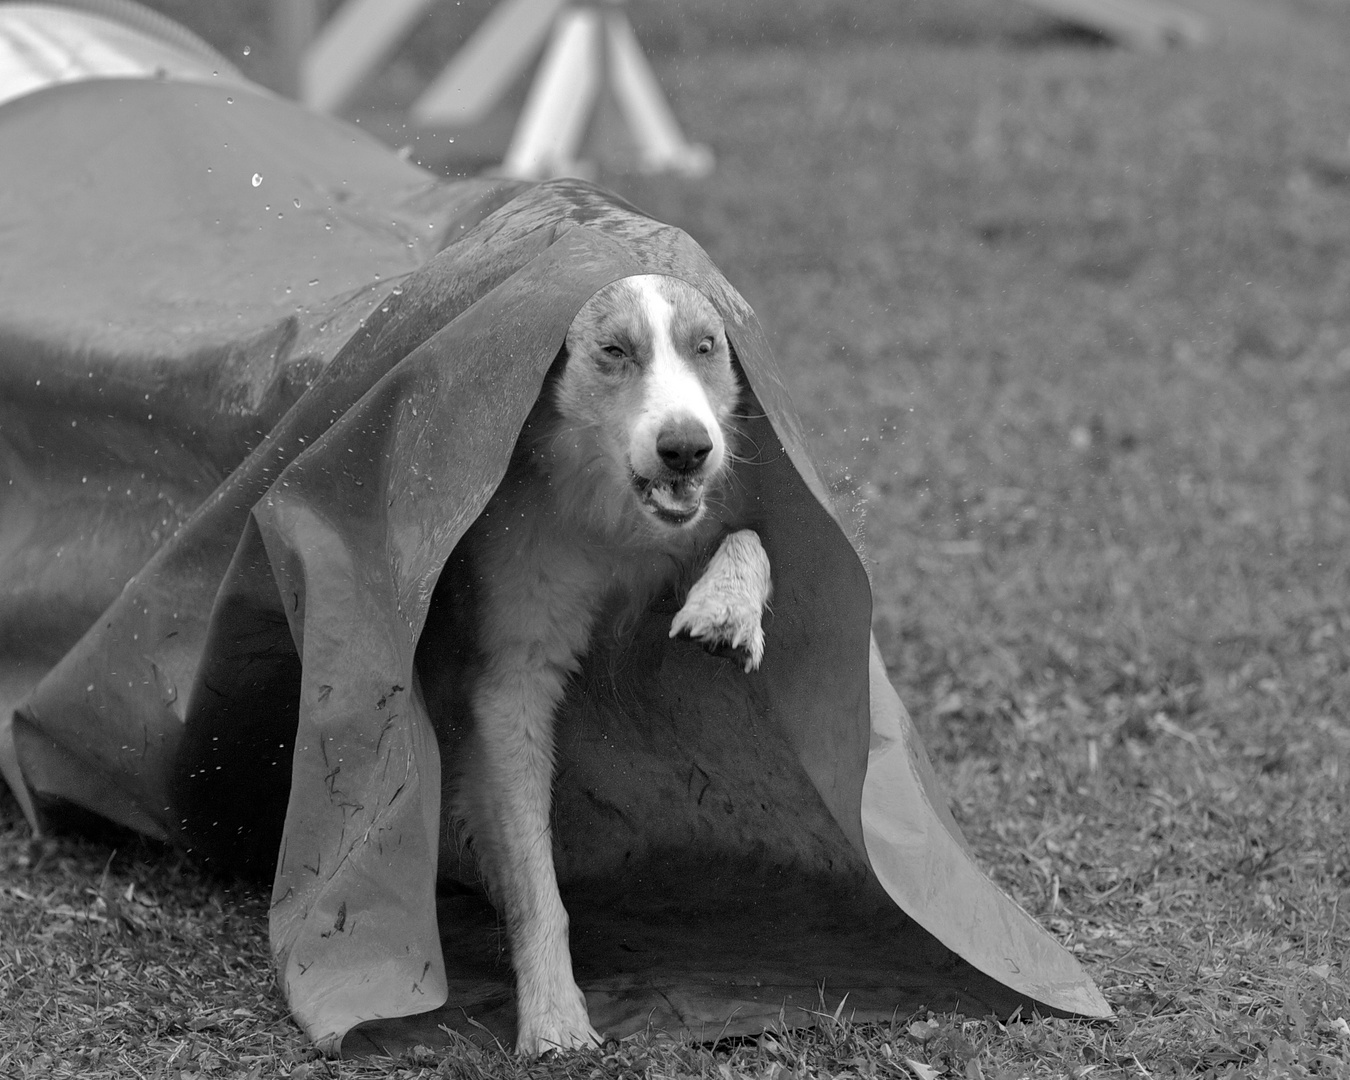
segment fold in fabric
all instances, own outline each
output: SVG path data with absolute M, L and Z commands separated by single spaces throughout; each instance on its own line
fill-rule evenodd
M 436 588 L 458 540 L 491 496 L 575 312 L 603 284 L 634 273 L 672 273 L 701 289 L 722 312 L 747 390 L 744 444 L 727 513 L 761 535 L 775 575 L 763 667 L 754 674 L 666 634 L 673 611 L 658 603 L 623 642 L 599 639 L 561 710 L 555 810 L 556 863 L 571 918 L 576 969 L 597 1026 L 619 1036 L 652 1024 L 685 1033 L 756 1030 L 848 997 L 859 1016 L 885 1017 L 925 1005 L 1007 1013 L 1020 1006 L 1095 1017 L 1111 1012 L 1080 966 L 973 863 L 870 636 L 870 585 L 810 462 L 787 394 L 754 313 L 688 236 L 583 183 L 439 182 L 346 127 L 258 93 L 185 83 L 110 81 L 52 88 L 0 108 L 0 304 L 0 767 L 31 816 L 66 801 L 220 863 L 273 876 L 271 934 L 280 985 L 297 1020 L 326 1053 L 384 1049 L 442 1038 L 441 1025 L 511 1034 L 510 967 L 470 868 L 443 867 L 437 896 L 441 761 L 432 721 L 453 733 L 465 725 L 444 665 L 449 597 Z

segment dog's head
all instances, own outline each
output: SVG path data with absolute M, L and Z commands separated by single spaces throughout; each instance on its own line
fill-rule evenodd
M 599 290 L 579 311 L 566 336 L 566 361 L 553 390 L 562 436 L 556 443 L 551 479 L 561 495 L 568 483 L 567 468 L 589 474 L 572 478 L 588 487 L 588 496 L 606 504 L 601 514 L 608 531 L 635 520 L 660 535 L 687 530 L 704 516 L 709 494 L 728 466 L 729 421 L 737 405 L 738 387 L 722 318 L 708 299 L 685 281 L 657 274 L 624 278 Z

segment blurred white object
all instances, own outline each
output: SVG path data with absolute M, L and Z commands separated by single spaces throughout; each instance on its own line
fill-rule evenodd
M 672 171 L 694 177 L 706 176 L 713 169 L 713 156 L 709 147 L 688 143 L 635 36 L 631 24 L 617 4 L 575 5 L 562 10 L 555 23 L 552 41 L 540 65 L 501 169 L 508 176 L 535 179 L 586 172 L 585 166 L 578 168 L 587 134 L 603 95 L 609 95 L 617 105 L 637 168 L 645 172 Z
M 565 4 L 565 0 L 501 0 L 490 12 L 472 36 L 412 106 L 412 115 L 417 122 L 430 126 L 448 126 L 477 123 L 487 115 L 540 51 Z
M 0 104 L 56 84 L 103 78 L 164 78 L 235 85 L 243 80 L 231 65 L 213 56 L 207 46 L 194 47 L 185 31 L 182 42 L 156 35 L 151 28 L 158 25 L 158 16 L 135 5 L 107 5 L 108 15 L 51 4 L 6 4 L 0 4 Z M 146 17 L 145 28 L 119 19 L 116 14 L 124 12 Z
M 593 128 L 596 156 L 624 157 L 641 171 L 674 171 L 693 176 L 707 175 L 714 165 L 710 149 L 687 141 L 642 50 L 620 0 L 569 4 L 562 0 L 502 0 L 410 109 L 417 126 L 452 130 L 481 122 L 527 70 L 541 49 L 545 51 L 500 171 L 506 175 L 530 179 L 587 174 L 592 170 L 581 160 Z M 348 0 L 323 27 L 318 27 L 316 0 L 274 0 L 277 27 L 285 41 L 279 51 L 293 58 L 295 92 L 307 105 L 334 112 L 348 103 L 362 82 L 383 62 L 435 0 Z
M 299 66 L 294 78 L 296 97 L 309 106 L 334 113 L 347 103 L 370 74 L 391 54 L 435 0 L 347 0 L 321 28 L 316 0 L 280 0 L 277 11 L 284 13 L 292 35 L 297 39 L 289 46 L 298 53 L 292 62 Z M 312 41 L 297 40 L 308 35 Z

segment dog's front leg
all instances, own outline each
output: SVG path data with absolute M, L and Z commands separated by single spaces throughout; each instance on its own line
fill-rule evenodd
M 478 858 L 493 897 L 505 915 L 517 985 L 518 1053 L 535 1056 L 551 1049 L 567 1049 L 595 1045 L 602 1041 L 589 1022 L 585 998 L 575 982 L 570 957 L 567 915 L 556 884 L 549 819 L 553 765 L 553 715 L 563 693 L 568 671 L 542 657 L 536 645 L 524 643 L 497 651 L 474 689 L 474 757 L 466 771 L 463 809 Z
M 729 650 L 743 658 L 746 673 L 758 667 L 763 657 L 764 641 L 762 615 L 771 594 L 771 572 L 768 558 L 757 534 L 751 530 L 740 530 L 725 537 L 702 575 L 691 589 L 684 605 L 673 620 L 669 636 L 685 635 L 697 640 L 710 650 Z

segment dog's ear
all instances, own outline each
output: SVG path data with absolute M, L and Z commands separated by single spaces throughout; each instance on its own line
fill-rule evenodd
M 557 417 L 556 389 L 568 362 L 569 353 L 565 342 L 560 348 L 545 376 L 539 394 L 528 418 L 526 426 L 537 430 L 540 426 Z
M 546 383 L 554 381 L 561 373 L 565 367 L 568 360 L 569 352 L 565 340 L 559 350 L 546 375 L 545 380 Z
M 733 343 L 729 336 L 727 340 L 730 364 L 737 383 L 738 397 L 738 404 L 734 414 L 739 416 L 744 414 L 749 394 L 749 383 Z
M 541 390 L 541 398 L 551 398 L 553 389 L 560 379 L 569 359 L 569 351 L 565 342 L 560 347 L 544 378 Z

